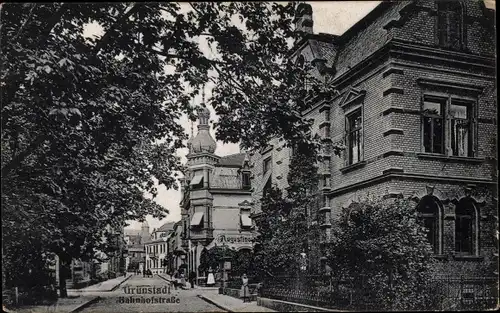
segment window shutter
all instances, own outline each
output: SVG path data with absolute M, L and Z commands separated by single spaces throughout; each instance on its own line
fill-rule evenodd
M 344 167 L 349 165 L 348 158 L 349 154 L 348 153 L 349 146 L 348 141 L 348 120 L 347 115 L 344 119 L 344 124 L 345 122 L 344 129 L 344 146 L 343 155 L 344 163 Z
M 445 155 L 449 156 L 453 156 L 452 144 L 451 131 L 452 133 L 451 121 L 452 117 L 450 113 L 451 102 L 451 98 L 452 97 L 448 96 L 448 99 L 445 105 L 444 110 L 443 118 L 444 126 L 444 138 L 443 142 L 445 151 Z
M 470 143 L 471 147 L 472 157 L 476 157 L 478 156 L 477 152 L 478 142 L 477 137 L 478 139 L 478 128 L 477 113 L 477 102 L 475 102 L 473 107 L 472 108 L 472 116 L 470 120 L 471 124 L 469 130 L 470 128 L 471 134 L 471 140 L 472 142 Z
M 361 128 L 359 131 L 360 140 L 359 141 L 359 147 L 360 151 L 359 156 L 359 161 L 364 161 L 364 120 L 362 116 L 361 124 Z
M 349 133 L 345 132 L 344 137 L 344 147 L 345 147 L 343 152 L 344 156 L 344 166 L 348 166 L 349 164 L 349 147 L 348 138 L 348 134 Z

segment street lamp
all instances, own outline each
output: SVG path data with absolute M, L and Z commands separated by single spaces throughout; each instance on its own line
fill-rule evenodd
M 231 265 L 230 261 L 226 261 L 228 258 L 227 254 L 226 254 L 228 247 L 225 241 L 224 240 L 222 247 L 223 245 L 223 289 L 224 291 L 227 286 L 227 274 L 226 270 L 230 270 L 231 269 Z
M 167 261 L 166 263 L 168 252 L 168 238 L 167 236 L 163 236 L 162 239 L 165 244 L 166 241 L 167 245 L 167 246 L 165 250 L 165 254 L 164 254 L 165 256 L 162 262 L 163 262 L 162 266 L 163 268 L 163 272 L 166 273 Z
M 226 287 L 226 266 L 225 262 L 226 258 L 226 248 L 227 246 L 224 240 L 222 247 L 223 245 L 223 294 Z

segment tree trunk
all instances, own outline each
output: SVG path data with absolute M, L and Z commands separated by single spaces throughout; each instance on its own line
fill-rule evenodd
M 60 256 L 59 257 L 59 288 L 60 298 L 66 298 L 68 297 L 66 285 L 66 265 L 70 263 L 67 259 Z
M 47 138 L 48 137 L 44 134 L 37 136 L 36 138 L 26 149 L 26 150 L 13 157 L 12 160 L 2 167 L 1 172 L 2 179 L 3 178 L 7 176 L 15 169 L 29 156 L 37 149 L 42 145 Z

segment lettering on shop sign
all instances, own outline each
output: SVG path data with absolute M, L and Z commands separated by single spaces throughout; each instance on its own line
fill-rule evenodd
M 253 237 L 251 236 L 235 236 L 223 235 L 219 235 L 217 238 L 217 242 L 222 243 L 241 244 L 251 244 L 253 240 Z

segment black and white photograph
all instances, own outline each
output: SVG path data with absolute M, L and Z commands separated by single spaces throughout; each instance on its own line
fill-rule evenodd
M 496 73 L 496 0 L 388 0 L 384 1 L 201 2 L 0 2 L 1 203 L 2 239 L 2 311 L 15 313 L 110 312 L 357 312 L 434 311 L 490 311 L 499 309 L 498 131 Z

